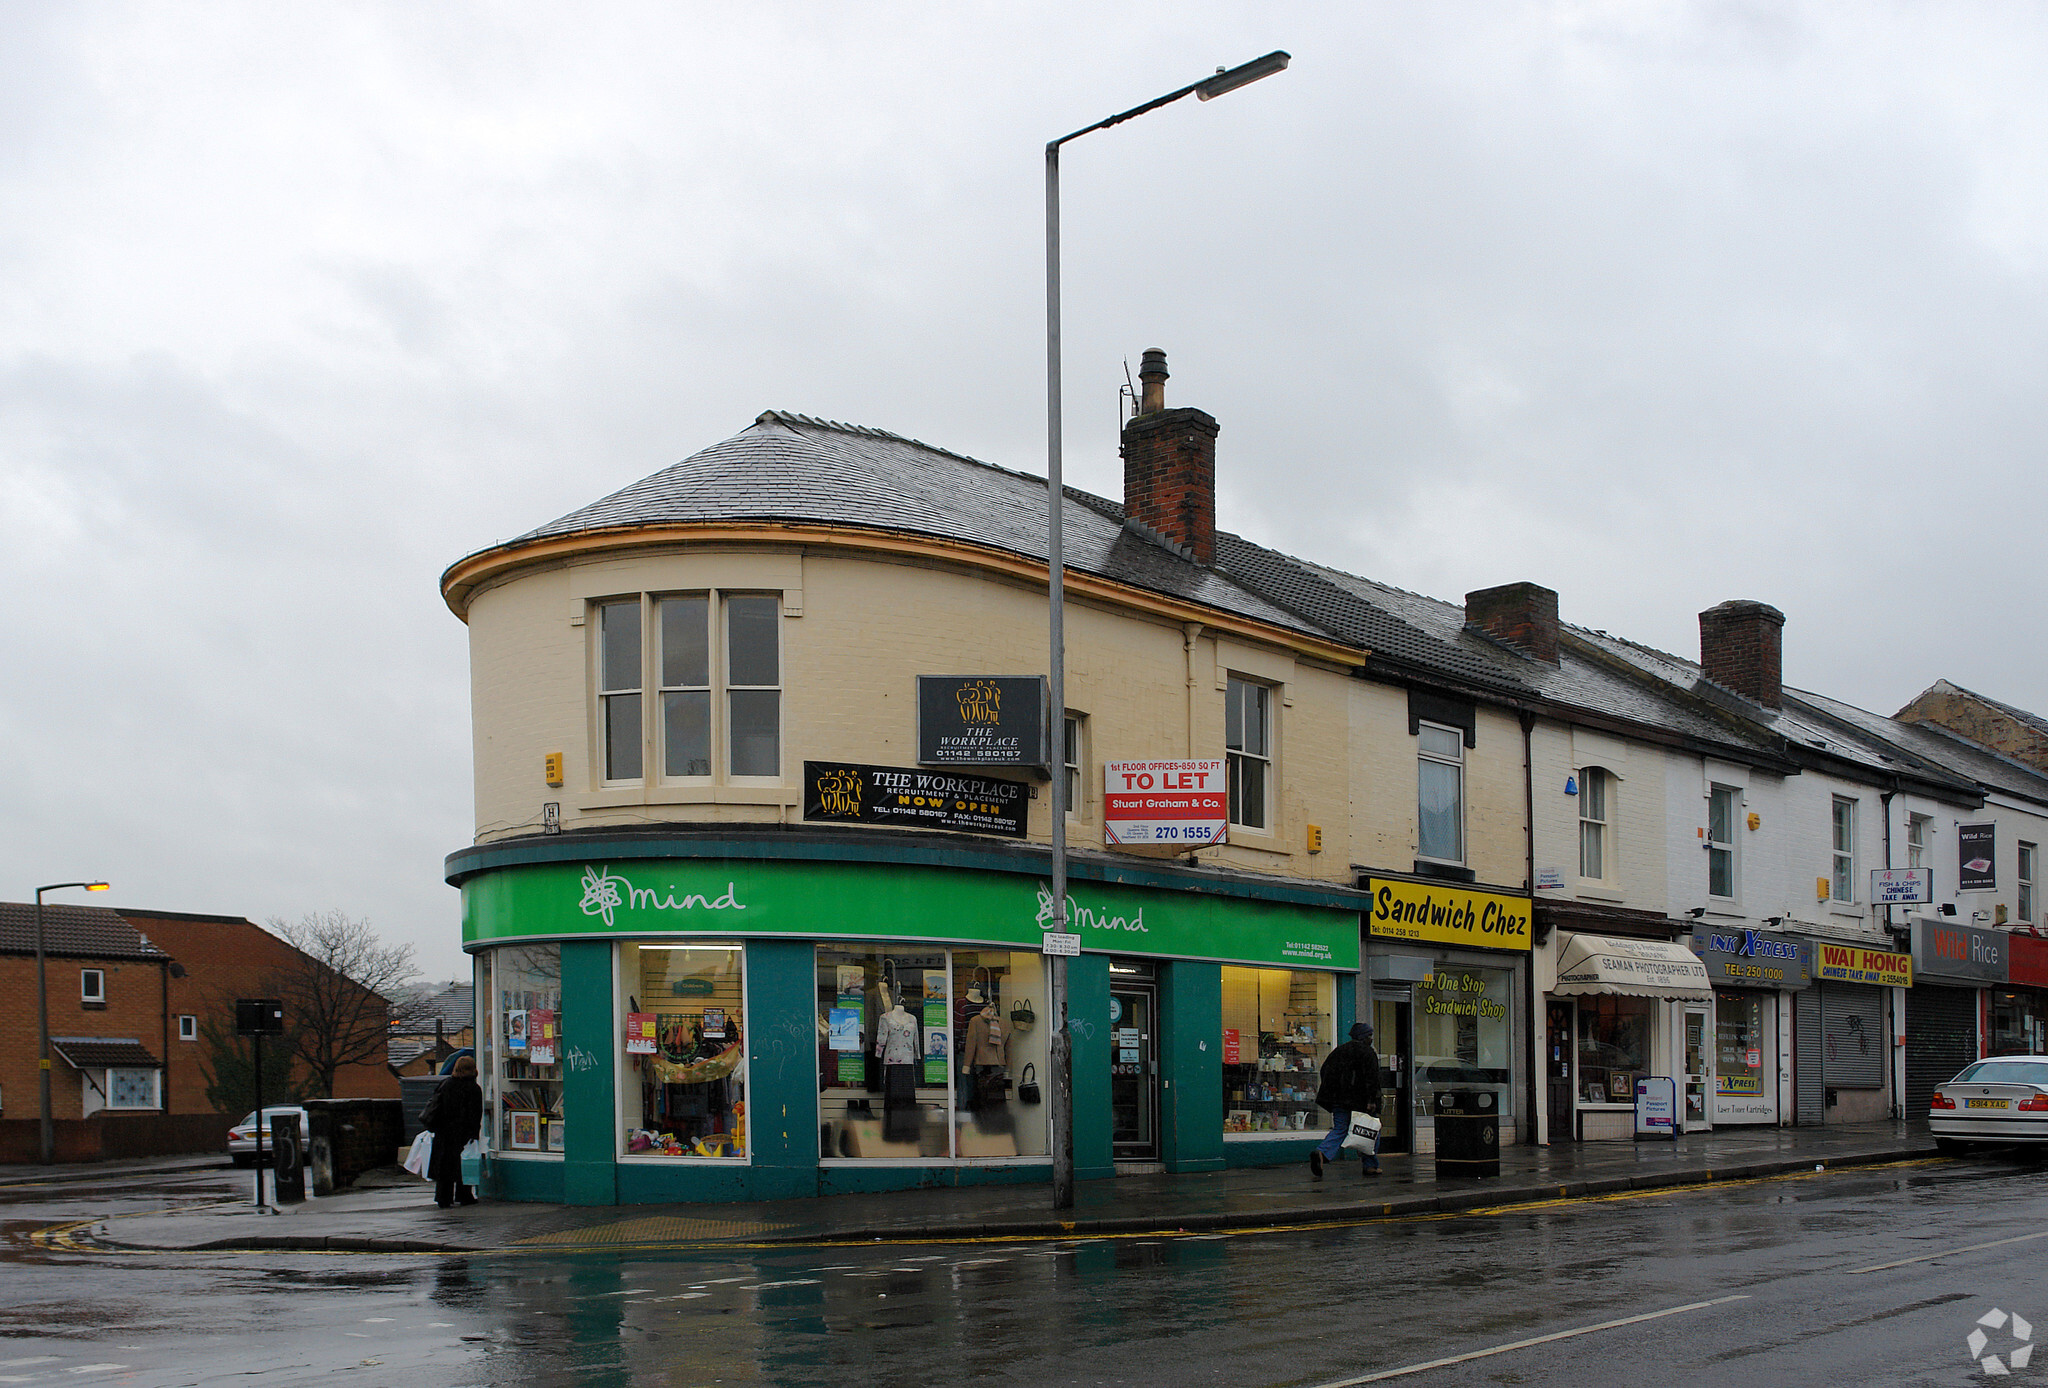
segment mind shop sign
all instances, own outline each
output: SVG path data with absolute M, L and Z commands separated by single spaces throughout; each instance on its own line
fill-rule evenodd
M 1813 979 L 1812 946 L 1807 942 L 1766 931 L 1737 929 L 1695 933 L 1691 946 L 1706 967 L 1711 982 L 1719 986 L 1796 991 L 1808 987 Z
M 1367 919 L 1371 937 L 1498 950 L 1529 951 L 1532 946 L 1530 926 L 1532 904 L 1529 896 L 1390 878 L 1366 878 L 1361 885 L 1370 897 Z

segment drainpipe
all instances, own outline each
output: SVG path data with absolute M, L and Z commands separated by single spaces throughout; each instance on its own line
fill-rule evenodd
M 1183 624 L 1186 697 L 1185 706 L 1186 738 L 1186 756 L 1191 760 L 1196 758 L 1196 694 L 1195 645 L 1203 629 L 1202 623 L 1188 622 Z
M 1892 1046 L 1890 1041 L 1904 1031 L 1895 1018 L 1887 1034 L 1887 1056 L 1893 1063 L 1887 1066 L 1887 1081 L 1895 1098 L 1890 1111 L 1895 1121 L 1902 1118 L 1904 1112 L 1902 1084 L 1895 1073 L 1898 1069 L 1898 1048 Z M 1893 799 L 1897 792 L 1895 786 L 1880 795 L 1883 817 L 1883 860 L 1888 871 L 1893 865 L 1891 808 Z M 1882 927 L 1888 949 L 1895 948 L 1898 941 L 1892 934 L 1893 908 L 1888 902 L 1883 908 Z M 1892 1006 L 1896 1010 L 1900 990 L 1888 989 Z
M 170 962 L 167 958 L 159 962 L 161 1012 L 162 1055 L 164 1063 L 159 1098 L 161 1112 L 168 1116 L 171 1112 L 171 1072 L 172 1052 L 170 1040 L 170 1018 L 168 990 Z
M 1536 1103 L 1540 1092 L 1539 1055 L 1543 1052 L 1537 1041 L 1537 998 L 1534 981 L 1534 902 L 1535 860 L 1533 815 L 1533 774 L 1532 737 L 1535 715 L 1524 709 L 1519 716 L 1524 745 L 1525 813 L 1525 888 L 1530 892 L 1532 949 L 1525 964 L 1525 1009 L 1529 1020 L 1526 1030 L 1526 1077 L 1529 1117 L 1527 1129 L 1533 1145 L 1539 1136 L 1548 1137 L 1543 1130 L 1543 1112 Z

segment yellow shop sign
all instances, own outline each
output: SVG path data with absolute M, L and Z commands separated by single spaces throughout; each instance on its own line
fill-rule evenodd
M 1526 951 L 1531 949 L 1531 898 L 1437 883 L 1386 879 L 1367 879 L 1365 887 L 1371 898 L 1369 933 L 1372 937 L 1496 949 Z

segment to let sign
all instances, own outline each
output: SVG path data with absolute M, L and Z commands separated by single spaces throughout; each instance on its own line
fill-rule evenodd
M 1104 836 L 1107 845 L 1168 845 L 1178 847 L 1197 847 L 1225 841 L 1228 812 L 1224 761 L 1220 760 L 1116 761 L 1104 763 Z

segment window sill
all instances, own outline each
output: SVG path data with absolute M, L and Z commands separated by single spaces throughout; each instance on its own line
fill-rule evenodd
M 1455 864 L 1421 859 L 1413 861 L 1413 875 L 1451 882 L 1468 884 L 1476 881 L 1476 872 L 1471 868 Z
M 1615 903 L 1625 902 L 1627 894 L 1619 889 L 1598 884 L 1597 878 L 1594 885 L 1581 884 L 1577 890 L 1578 898 Z
M 744 804 L 792 805 L 798 803 L 800 792 L 795 788 L 778 783 L 700 784 L 617 787 L 582 793 L 569 798 L 569 809 L 579 813 L 600 812 L 609 809 L 656 805 Z

